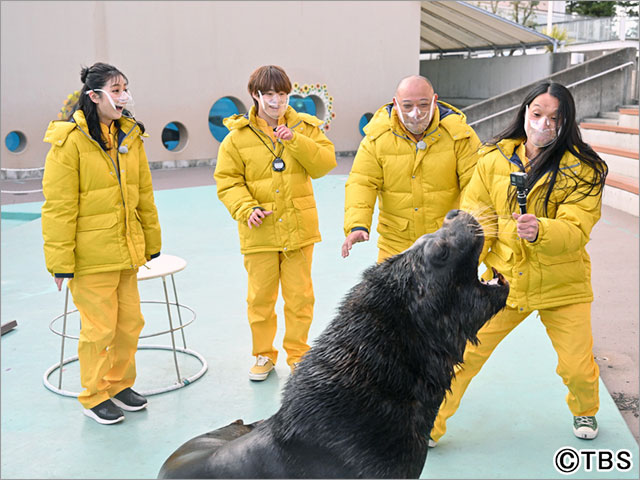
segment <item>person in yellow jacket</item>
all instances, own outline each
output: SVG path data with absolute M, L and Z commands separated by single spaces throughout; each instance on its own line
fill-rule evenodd
M 311 276 L 313 245 L 321 240 L 318 224 L 318 218 L 311 180 L 325 175 L 336 166 L 334 146 L 320 128 L 322 121 L 311 115 L 296 112 L 288 103 L 288 95 L 291 91 L 291 82 L 282 67 L 269 65 L 260 67 L 253 72 L 248 83 L 248 90 L 255 104 L 248 113 L 227 118 L 223 122 L 230 131 L 220 146 L 214 175 L 217 185 L 217 194 L 238 224 L 240 247 L 248 277 L 248 317 L 251 330 L 255 365 L 250 369 L 249 378 L 255 381 L 265 380 L 277 361 L 278 351 L 273 345 L 277 327 L 275 308 L 280 284 L 284 300 L 285 330 L 283 344 L 291 371 L 309 348 L 307 338 L 313 315 L 314 297 Z
M 483 226 L 486 241 L 480 259 L 486 265 L 485 280 L 492 278 L 492 267 L 504 275 L 511 286 L 506 308 L 491 319 L 479 332 L 477 345 L 469 343 L 451 386 L 441 406 L 431 433 L 432 447 L 446 431 L 445 421 L 455 412 L 468 385 L 501 340 L 534 311 L 537 311 L 558 356 L 557 372 L 568 389 L 566 401 L 573 416 L 573 432 L 581 439 L 594 439 L 599 431 L 595 416 L 599 408 L 598 378 L 599 370 L 592 353 L 591 311 L 592 293 L 590 259 L 585 248 L 593 228 L 601 215 L 601 199 L 608 168 L 591 147 L 582 141 L 576 122 L 574 101 L 568 89 L 558 83 L 540 82 L 526 95 L 512 123 L 488 144 L 461 202 L 461 208 L 475 215 Z M 522 213 L 516 201 L 517 188 L 511 184 L 512 173 L 525 173 L 526 213 Z
M 347 257 L 354 243 L 368 241 L 376 198 L 379 202 L 378 234 L 379 262 L 410 247 L 417 238 L 440 228 L 448 211 L 458 206 L 460 194 L 468 184 L 477 161 L 480 141 L 472 128 L 467 125 L 465 115 L 453 106 L 438 100 L 431 83 L 423 76 L 410 76 L 399 82 L 393 102 L 382 106 L 374 115 L 364 130 L 366 134 L 357 151 L 345 188 L 344 230 L 346 238 L 342 246 L 342 257 Z
M 132 101 L 126 76 L 113 66 L 101 62 L 80 71 L 83 85 L 75 111 L 67 121 L 52 121 L 43 140 L 52 145 L 46 158 L 43 182 L 42 226 L 46 267 L 53 276 L 59 291 L 65 278 L 81 318 L 78 353 L 82 391 L 78 398 L 84 409 L 84 414 L 102 424 L 112 424 L 124 420 L 123 410 L 134 411 L 146 408 L 147 400 L 132 389 L 136 377 L 135 358 L 139 336 L 145 322 L 141 312 L 136 273 L 139 267 L 160 254 L 161 236 L 149 167 L 143 144 L 144 127 L 132 117 L 129 109 Z

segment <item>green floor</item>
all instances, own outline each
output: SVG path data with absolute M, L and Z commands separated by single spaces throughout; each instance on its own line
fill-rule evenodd
M 245 317 L 246 275 L 239 252 L 236 226 L 215 195 L 215 186 L 160 191 L 155 194 L 163 230 L 163 252 L 180 256 L 189 261 L 186 269 L 175 276 L 181 302 L 197 311 L 197 320 L 185 330 L 188 346 L 206 357 L 210 369 L 202 378 L 182 389 L 152 397 L 147 411 L 128 413 L 125 422 L 114 426 L 102 426 L 82 415 L 80 406 L 75 399 L 58 396 L 43 388 L 42 374 L 59 359 L 60 339 L 48 330 L 49 321 L 62 311 L 64 299 L 45 270 L 39 219 L 2 224 L 2 324 L 15 318 L 19 326 L 1 339 L 1 478 L 154 478 L 166 457 L 187 439 L 242 418 L 248 423 L 269 416 L 278 409 L 281 389 L 288 378 L 288 368 L 282 361 L 267 381 L 253 384 L 246 376 L 251 363 L 249 330 Z M 577 440 L 571 431 L 571 416 L 564 401 L 566 390 L 555 371 L 555 354 L 540 322 L 532 315 L 506 339 L 470 386 L 458 413 L 450 420 L 448 434 L 430 451 L 422 478 L 638 478 L 638 446 L 604 386 L 601 382 L 600 436 L 592 442 Z M 309 337 L 315 338 L 332 317 L 341 298 L 376 257 L 375 237 L 367 244 L 357 244 L 348 260 L 340 257 L 345 176 L 335 175 L 314 182 L 323 239 L 314 252 L 315 318 Z M 588 471 L 583 463 L 573 475 L 563 476 L 554 469 L 554 452 L 563 447 L 582 449 L 630 450 L 633 463 L 631 471 Z M 171 384 L 176 379 L 171 353 L 142 350 L 138 355 L 138 389 L 145 390 Z M 166 329 L 166 314 L 161 308 L 145 306 L 146 332 Z M 140 283 L 142 298 L 159 300 L 163 295 L 160 279 Z M 66 367 L 64 388 L 79 390 L 76 363 Z M 39 204 L 3 205 L 3 212 L 37 213 Z M 192 357 L 180 356 L 183 376 L 194 374 L 200 367 Z M 168 337 L 157 337 L 144 343 L 169 343 Z M 66 356 L 74 354 L 75 343 L 68 342 Z M 282 331 L 278 330 L 277 345 L 281 344 Z M 278 303 L 278 313 L 282 319 L 282 304 Z

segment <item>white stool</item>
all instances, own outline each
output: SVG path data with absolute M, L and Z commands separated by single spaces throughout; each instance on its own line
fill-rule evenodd
M 163 331 L 142 335 L 140 339 L 158 336 L 169 333 L 171 338 L 171 345 L 139 345 L 138 350 L 144 349 L 155 350 L 172 350 L 177 378 L 177 382 L 169 386 L 152 390 L 140 391 L 140 394 L 147 396 L 166 392 L 181 388 L 200 378 L 208 369 L 207 361 L 198 353 L 187 348 L 184 328 L 192 323 L 196 317 L 194 310 L 178 301 L 174 275 L 186 268 L 187 262 L 183 259 L 176 256 L 163 254 L 139 268 L 137 278 L 139 282 L 157 278 L 162 278 L 165 301 L 141 300 L 141 304 L 165 304 L 169 323 L 169 329 Z M 62 340 L 61 347 L 60 362 L 54 364 L 44 373 L 43 380 L 44 386 L 53 392 L 64 396 L 77 397 L 80 392 L 73 392 L 62 389 L 62 373 L 64 365 L 79 360 L 77 355 L 64 359 L 64 344 L 66 338 L 78 340 L 78 336 L 68 334 L 66 330 L 67 324 L 67 316 L 79 310 L 68 310 L 69 291 L 67 286 L 65 290 L 65 302 L 64 313 L 54 318 L 50 323 L 49 327 L 52 332 L 60 336 Z M 192 356 L 198 359 L 201 364 L 201 369 L 195 374 L 186 378 L 181 377 L 177 357 L 178 352 Z M 170 276 L 175 302 L 170 303 L 166 280 L 166 276 Z M 58 387 L 50 384 L 49 377 L 57 369 L 59 369 Z M 177 347 L 174 333 L 177 329 L 181 331 L 183 347 Z M 179 326 L 174 327 L 171 306 L 175 306 L 178 314 Z M 183 322 L 181 310 L 187 309 L 192 315 L 188 322 Z M 54 325 L 61 317 L 63 321 L 62 331 L 55 330 Z

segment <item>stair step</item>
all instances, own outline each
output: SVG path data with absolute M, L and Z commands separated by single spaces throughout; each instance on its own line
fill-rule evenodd
M 598 118 L 604 118 L 618 120 L 620 116 L 620 112 L 600 112 Z M 587 122 L 588 119 L 583 120 Z
M 639 201 L 638 203 L 639 195 L 620 189 L 605 184 L 605 187 L 602 200 L 603 204 L 624 212 L 637 217 L 639 216 Z
M 602 153 L 625 157 L 633 159 L 638 160 L 640 159 L 640 154 L 638 150 L 633 150 L 625 149 L 603 145 L 591 144 L 592 149 L 598 153 Z
M 614 125 L 609 125 L 594 123 L 588 123 L 584 122 L 580 124 L 580 129 L 586 129 L 597 130 L 613 132 L 618 133 L 633 134 L 637 135 L 640 133 L 639 128 L 630 127 Z
M 639 110 L 640 110 L 637 106 L 636 108 L 621 108 L 619 109 L 619 113 L 627 115 L 633 115 L 638 116 L 639 114 Z
M 584 123 L 591 124 L 614 125 L 618 125 L 619 117 L 620 116 L 618 116 L 614 118 L 610 117 L 598 117 L 584 118 L 583 121 Z
M 633 178 L 613 173 L 608 173 L 606 180 L 606 185 L 638 195 L 639 193 L 639 182 L 637 178 Z

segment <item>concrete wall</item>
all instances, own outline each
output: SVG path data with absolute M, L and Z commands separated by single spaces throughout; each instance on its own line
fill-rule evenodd
M 552 54 L 480 58 L 444 58 L 437 60 L 420 60 L 420 73 L 430 79 L 440 99 L 449 102 L 458 107 L 464 107 L 501 94 L 519 86 L 544 78 L 552 73 Z
M 56 118 L 63 101 L 69 93 L 81 88 L 79 74 L 81 66 L 100 61 L 114 64 L 128 76 L 136 105 L 136 115 L 145 125 L 150 136 L 146 144 L 150 162 L 180 162 L 215 158 L 219 145 L 208 129 L 208 114 L 213 103 L 221 97 L 234 96 L 250 108 L 252 102 L 246 88 L 249 75 L 259 65 L 276 64 L 284 67 L 293 82 L 301 84 L 326 84 L 333 101 L 334 117 L 327 133 L 339 151 L 354 151 L 360 142 L 359 119 L 366 112 L 371 112 L 390 99 L 400 78 L 419 72 L 420 1 L 334 2 L 330 1 L 206 2 L 148 1 L 113 2 L 14 1 L 1 3 L 1 47 L 2 67 L 0 89 L 2 104 L 0 126 L 2 168 L 42 167 L 48 148 L 42 141 L 48 122 Z M 166 150 L 160 141 L 164 125 L 177 120 L 187 128 L 189 142 L 180 152 Z M 18 130 L 26 136 L 26 147 L 21 153 L 10 153 L 5 144 L 6 134 Z
M 620 106 L 628 102 L 635 91 L 633 83 L 637 77 L 634 73 L 638 68 L 636 48 L 624 48 L 561 71 L 549 76 L 550 80 L 555 81 L 567 86 L 628 62 L 635 62 L 632 66 L 616 70 L 606 75 L 590 80 L 571 88 L 576 104 L 576 114 L 578 121 L 586 117 L 595 117 L 602 112 L 614 111 Z M 465 113 L 481 140 L 486 141 L 504 129 L 513 118 L 515 111 L 506 112 L 489 120 L 474 124 L 474 122 L 519 104 L 535 82 L 529 82 L 504 94 L 470 106 L 464 109 Z

